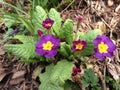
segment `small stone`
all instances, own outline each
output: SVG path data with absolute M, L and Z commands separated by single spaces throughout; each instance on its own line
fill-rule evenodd
M 113 6 L 114 3 L 113 0 L 108 0 L 108 6 Z

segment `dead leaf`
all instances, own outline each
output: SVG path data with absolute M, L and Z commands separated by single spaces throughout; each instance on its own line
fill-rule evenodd
M 21 78 L 17 78 L 10 80 L 9 84 L 10 83 L 11 85 L 15 85 L 20 83 L 25 80 L 24 77 L 19 77 Z
M 119 76 L 116 69 L 115 65 L 110 63 L 107 63 L 107 67 L 108 71 L 113 77 L 116 81 L 117 80 L 119 79 Z
M 115 28 L 118 23 L 119 23 L 120 19 L 119 16 L 114 16 L 116 17 L 113 17 L 110 23 L 110 26 L 114 28 L 114 26 Z
M 0 46 L 0 55 L 4 55 L 5 54 L 5 50 L 4 50 L 3 46 Z
M 116 13 L 120 12 L 120 5 L 116 7 L 115 12 L 118 12 Z
M 120 77 L 120 65 L 117 65 L 116 63 L 115 67 L 118 74 Z
M 8 74 L 6 72 L 2 72 L 1 74 L 0 72 L 0 81 L 4 80 L 2 79 Z
M 43 67 L 41 66 L 39 66 L 33 71 L 32 78 L 33 79 L 35 80 L 41 71 L 42 71 Z
M 98 27 L 102 32 L 103 34 L 107 32 L 106 29 L 106 25 L 101 21 L 99 21 L 98 23 L 97 21 Z
M 19 77 L 23 77 L 25 75 L 25 71 L 18 71 L 14 73 L 12 77 L 12 79 L 18 78 Z

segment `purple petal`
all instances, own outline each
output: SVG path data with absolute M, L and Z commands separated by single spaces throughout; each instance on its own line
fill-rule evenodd
M 101 42 L 101 38 L 99 34 L 93 42 L 93 44 L 97 47 L 100 42 Z
M 52 58 L 57 54 L 57 50 L 52 50 L 47 53 L 45 55 L 46 58 Z
M 54 47 L 59 46 L 60 46 L 60 39 L 55 39 L 57 38 L 51 40 L 54 45 Z
M 108 46 L 109 47 L 108 50 L 109 52 L 113 52 L 116 48 L 115 44 L 108 38 L 107 37 L 104 41 Z
M 43 56 L 46 52 L 44 50 L 40 49 L 35 48 L 37 49 L 35 50 L 37 54 Z
M 109 53 L 105 53 L 102 55 L 109 57 L 109 58 L 113 57 L 113 52 L 107 52 Z
M 38 45 L 41 45 L 42 47 L 42 44 L 48 42 L 46 41 L 50 41 L 52 40 L 50 39 L 55 37 L 51 34 L 46 34 L 48 35 L 43 35 L 38 41 Z
M 104 54 L 102 54 L 97 51 L 97 47 L 96 49 L 95 47 L 94 52 L 95 57 L 101 59 L 99 60 L 104 60 L 105 58 L 106 57 L 102 55 Z

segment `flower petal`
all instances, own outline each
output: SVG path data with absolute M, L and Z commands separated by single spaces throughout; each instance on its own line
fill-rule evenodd
M 38 55 L 43 56 L 46 52 L 44 50 L 40 49 L 35 48 L 37 49 L 35 50 Z
M 45 55 L 46 58 L 52 58 L 57 54 L 57 50 L 52 50 L 47 53 Z
M 108 38 L 107 37 L 104 41 L 108 46 L 109 47 L 108 50 L 110 52 L 114 51 L 116 48 L 116 47 L 112 41 Z
M 102 54 L 97 51 L 97 47 L 96 49 L 95 47 L 94 52 L 95 57 L 100 59 L 103 60 L 105 59 L 105 55 L 104 57 L 103 54 Z
M 108 52 L 110 53 L 105 53 L 102 55 L 109 57 L 109 58 L 113 57 L 113 52 Z
M 99 34 L 93 42 L 93 43 L 97 48 L 98 45 L 101 41 L 101 36 L 100 38 Z

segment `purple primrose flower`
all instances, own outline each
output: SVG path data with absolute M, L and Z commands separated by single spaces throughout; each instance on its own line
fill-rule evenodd
M 58 39 L 51 34 L 49 34 L 45 35 L 41 36 L 41 37 L 36 44 L 36 50 L 35 50 L 37 54 L 41 56 L 45 56 L 46 58 L 50 58 L 54 57 L 57 53 L 57 47 L 60 46 L 60 39 Z
M 87 43 L 86 42 L 81 40 L 76 40 L 78 41 L 73 41 L 72 50 L 72 51 L 76 52 L 74 51 L 81 51 L 86 47 Z
M 100 59 L 103 60 L 106 58 L 104 57 L 110 57 L 110 59 L 113 55 L 113 51 L 117 48 L 116 47 L 112 41 L 110 40 L 111 39 L 104 35 L 98 35 L 94 41 L 93 42 L 94 46 L 95 45 L 94 53 L 95 57 Z
M 43 27 L 47 29 L 51 29 L 51 28 L 54 23 L 54 21 L 49 18 L 48 18 L 44 20 L 42 24 Z

